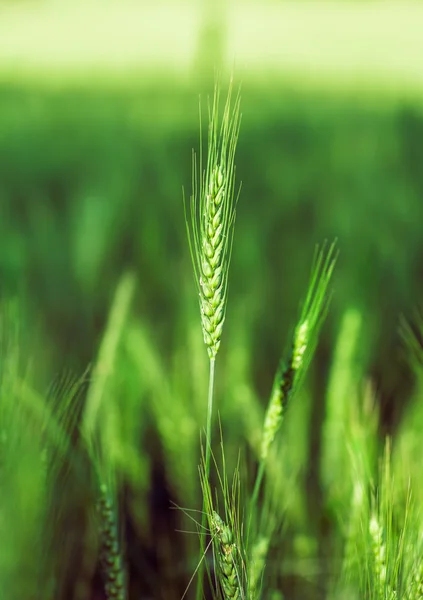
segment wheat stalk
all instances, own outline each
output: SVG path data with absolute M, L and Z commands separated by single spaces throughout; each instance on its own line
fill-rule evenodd
M 231 99 L 232 93 L 231 81 L 221 123 L 219 126 L 219 86 L 215 86 L 214 96 L 209 116 L 207 166 L 203 169 L 200 134 L 200 151 L 198 163 L 194 152 L 193 157 L 192 192 L 189 211 L 184 200 L 184 205 L 187 234 L 199 300 L 203 336 L 210 361 L 206 430 L 205 475 L 208 480 L 210 473 L 211 447 L 211 429 L 213 405 L 215 361 L 220 345 L 225 316 L 228 285 L 228 271 L 231 257 L 237 198 L 235 192 L 235 166 L 234 161 L 240 123 L 240 95 L 237 96 L 233 108 Z M 203 566 L 201 565 L 198 575 L 197 600 L 201 597 Z M 204 528 L 200 538 L 200 555 L 204 553 L 205 543 Z M 203 500 L 203 528 L 205 524 L 205 500 Z

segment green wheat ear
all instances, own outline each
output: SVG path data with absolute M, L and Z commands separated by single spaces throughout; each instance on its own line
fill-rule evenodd
M 119 537 L 118 502 L 118 489 L 119 477 L 117 457 L 121 433 L 119 417 L 120 412 L 116 397 L 114 376 L 116 360 L 127 321 L 135 289 L 136 280 L 132 273 L 125 273 L 121 278 L 117 287 L 103 338 L 101 342 L 91 384 L 88 391 L 81 427 L 83 436 L 93 468 L 96 487 L 96 504 L 97 522 L 100 545 L 100 557 L 103 569 L 103 577 L 107 600 L 126 600 L 127 594 L 126 569 Z
M 230 86 L 221 124 L 219 125 L 218 109 L 219 103 L 219 89 L 216 85 L 212 105 L 209 111 L 207 168 L 203 169 L 201 147 L 198 161 L 194 152 L 193 157 L 193 171 L 192 192 L 189 211 L 184 202 L 187 233 L 199 297 L 203 336 L 210 359 L 214 359 L 219 349 L 225 315 L 228 284 L 228 272 L 231 255 L 237 198 L 235 191 L 235 170 L 234 159 L 240 124 L 240 98 L 239 93 L 231 109 L 231 86 Z
M 217 468 L 217 476 L 221 489 L 223 501 L 224 519 L 218 512 L 213 503 L 213 495 L 209 480 L 205 470 L 204 455 L 202 464 L 200 468 L 200 480 L 204 501 L 204 508 L 210 532 L 214 559 L 216 592 L 213 592 L 213 598 L 219 597 L 223 600 L 246 600 L 247 578 L 245 564 L 245 549 L 240 522 L 240 484 L 238 467 L 234 473 L 232 484 L 227 481 L 226 464 L 222 440 L 222 453 L 223 469 L 221 473 Z M 209 571 L 209 581 L 211 581 L 211 575 Z M 219 589 L 221 594 L 216 595 Z
M 216 511 L 212 511 L 212 513 L 209 517 L 211 532 L 215 539 L 215 545 L 217 549 L 218 563 L 219 571 L 218 576 L 223 595 L 225 600 L 238 600 L 244 598 L 244 594 L 241 585 L 239 570 L 237 566 L 237 556 L 239 551 L 236 543 L 233 538 L 233 533 L 231 529 L 221 518 Z
M 321 248 L 317 247 L 315 253 L 307 294 L 301 312 L 299 320 L 295 329 L 290 352 L 287 360 L 282 361 L 276 373 L 264 421 L 260 454 L 260 462 L 251 499 L 251 515 L 256 504 L 270 448 L 282 424 L 285 407 L 296 392 L 306 372 L 316 346 L 320 329 L 326 315 L 329 303 L 328 289 L 335 265 L 337 257 L 336 243 L 334 241 L 327 250 L 325 243 Z
M 264 462 L 267 458 L 270 447 L 278 431 L 283 419 L 283 410 L 289 399 L 298 388 L 306 372 L 316 346 L 320 329 L 327 312 L 329 302 L 328 295 L 328 288 L 333 272 L 337 257 L 336 244 L 332 243 L 327 251 L 325 246 L 316 249 L 307 295 L 303 305 L 299 321 L 295 329 L 291 350 L 287 361 L 283 361 L 277 371 L 264 422 L 261 452 L 261 461 Z

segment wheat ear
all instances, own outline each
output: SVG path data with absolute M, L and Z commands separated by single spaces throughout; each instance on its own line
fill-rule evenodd
M 281 363 L 276 375 L 273 388 L 264 423 L 261 451 L 261 460 L 266 461 L 270 446 L 281 424 L 283 417 L 283 409 L 292 393 L 296 391 L 312 357 L 317 341 L 320 328 L 328 310 L 328 299 L 327 295 L 328 287 L 336 261 L 336 255 L 335 244 L 331 244 L 327 252 L 325 246 L 316 250 L 307 296 L 302 309 L 300 318 L 295 330 L 290 354 L 287 361 Z
M 97 511 L 99 518 L 99 526 L 101 553 L 100 558 L 102 566 L 106 596 L 108 600 L 127 600 L 126 587 L 124 574 L 125 570 L 118 537 L 118 523 L 114 508 L 115 504 L 106 485 L 102 483 L 99 487 L 99 495 L 97 503 Z
M 234 160 L 240 124 L 240 96 L 238 95 L 232 108 L 230 87 L 220 127 L 218 118 L 219 90 L 216 86 L 209 119 L 207 167 L 203 171 L 201 151 L 198 165 L 195 153 L 193 157 L 193 190 L 190 201 L 190 216 L 185 212 L 188 238 L 199 298 L 203 336 L 210 359 L 215 359 L 220 346 L 221 336 L 225 317 L 228 282 L 228 272 L 231 255 L 237 197 L 235 193 L 235 169 Z
M 225 600 L 236 600 L 244 598 L 236 558 L 238 551 L 237 545 L 234 543 L 232 532 L 229 526 L 225 524 L 216 511 L 212 511 L 210 518 L 211 531 L 218 543 L 217 548 L 219 571 L 219 579 Z
M 123 556 L 118 536 L 117 497 L 117 461 L 116 442 L 122 434 L 119 428 L 119 410 L 113 388 L 113 378 L 116 360 L 135 290 L 135 276 L 131 273 L 126 273 L 121 277 L 115 293 L 106 328 L 99 350 L 94 372 L 94 376 L 88 392 L 81 426 L 83 435 L 93 467 L 98 488 L 96 504 L 101 551 L 101 557 L 107 600 L 125 600 L 127 596 Z
M 282 361 L 277 371 L 265 416 L 263 428 L 259 469 L 257 474 L 251 501 L 252 507 L 256 504 L 261 483 L 264 473 L 266 463 L 270 448 L 283 420 L 283 411 L 289 400 L 297 390 L 306 372 L 317 342 L 319 331 L 327 312 L 329 303 L 328 294 L 328 288 L 333 272 L 337 257 L 336 244 L 334 241 L 326 251 L 326 245 L 316 248 L 307 294 L 294 335 L 290 353 L 286 362 Z

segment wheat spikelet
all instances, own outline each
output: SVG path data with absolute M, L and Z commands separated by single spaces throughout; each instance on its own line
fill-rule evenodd
M 236 557 L 238 552 L 237 544 L 233 542 L 233 536 L 230 527 L 226 525 L 219 515 L 214 510 L 210 517 L 212 533 L 218 541 L 218 549 L 219 579 L 225 600 L 234 600 L 243 599 L 244 597 L 238 570 Z
M 234 185 L 235 173 L 234 158 L 240 123 L 240 99 L 239 94 L 231 111 L 231 86 L 229 91 L 220 128 L 218 124 L 218 114 L 219 92 L 216 85 L 209 126 L 207 168 L 203 173 L 201 153 L 198 168 L 195 156 L 193 158 L 193 191 L 190 203 L 190 220 L 185 212 L 188 238 L 198 291 L 203 335 L 210 359 L 214 359 L 219 349 L 225 316 L 228 281 L 227 277 L 231 254 L 237 198 L 234 193 Z M 198 170 L 200 179 L 198 183 Z
M 99 519 L 99 527 L 101 551 L 101 560 L 105 582 L 105 586 L 106 596 L 108 600 L 127 600 L 123 562 L 118 537 L 118 532 L 117 521 L 114 509 L 114 503 L 106 485 L 101 483 L 99 490 L 99 496 L 97 504 L 97 511 Z

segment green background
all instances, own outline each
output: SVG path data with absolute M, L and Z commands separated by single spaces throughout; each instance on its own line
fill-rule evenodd
M 147 89 L 112 89 L 106 86 L 53 89 L 35 85 L 3 85 L 0 89 L 0 158 L 1 236 L 0 269 L 2 297 L 18 293 L 27 305 L 30 324 L 40 330 L 55 370 L 69 365 L 81 371 L 93 357 L 119 275 L 132 267 L 140 281 L 136 309 L 151 324 L 166 353 L 179 335 L 176 318 L 188 301 L 195 307 L 195 293 L 185 232 L 182 186 L 188 196 L 191 189 L 191 152 L 199 143 L 198 88 L 151 83 Z M 337 238 L 340 254 L 334 281 L 334 298 L 319 355 L 325 372 L 340 315 L 351 305 L 362 311 L 364 321 L 362 347 L 370 371 L 377 375 L 390 403 L 400 404 L 402 390 L 397 331 L 399 314 L 411 315 L 423 295 L 420 276 L 422 260 L 421 228 L 423 204 L 422 145 L 423 119 L 420 104 L 363 94 L 359 101 L 352 95 L 311 90 L 301 93 L 273 80 L 267 85 L 244 83 L 242 90 L 242 123 L 237 156 L 237 177 L 242 186 L 238 207 L 227 318 L 229 327 L 246 329 L 252 338 L 259 387 L 272 372 L 303 297 L 316 243 Z M 222 349 L 231 341 L 225 331 Z
M 198 483 L 199 439 L 205 420 L 207 365 L 184 219 L 183 194 L 191 194 L 192 150 L 199 148 L 200 122 L 206 149 L 207 100 L 213 93 L 215 67 L 219 67 L 223 101 L 229 77 L 231 35 L 237 39 L 234 23 L 208 12 L 184 69 L 175 70 L 171 58 L 183 50 L 164 44 L 165 35 L 184 30 L 183 19 L 174 23 L 175 8 L 152 44 L 152 52 L 169 59 L 167 70 L 132 63 L 121 72 L 105 58 L 98 73 L 93 67 L 91 53 L 97 42 L 87 25 L 83 44 L 71 26 L 77 65 L 92 65 L 79 73 L 67 55 L 37 48 L 54 66 L 32 64 L 30 35 L 0 37 L 0 300 L 18 297 L 27 356 L 39 390 L 66 372 L 82 373 L 96 358 L 118 282 L 129 269 L 137 279 L 136 291 L 106 395 L 120 406 L 110 450 L 123 483 L 119 490 L 133 597 L 180 598 L 198 562 L 196 538 L 175 533 L 184 517 L 168 510 L 172 501 L 189 508 L 202 506 Z M 398 331 L 400 315 L 411 318 L 423 299 L 423 109 L 418 56 L 406 39 L 420 39 L 417 4 L 413 29 L 402 27 L 402 43 L 390 37 L 367 46 L 359 36 L 350 47 L 342 41 L 349 24 L 372 41 L 372 4 L 346 3 L 348 13 L 328 10 L 339 38 L 339 57 L 330 45 L 312 46 L 317 3 L 303 3 L 304 29 L 292 31 L 285 62 L 278 70 L 259 54 L 254 64 L 234 68 L 234 86 L 241 85 L 242 122 L 236 158 L 237 181 L 242 184 L 237 212 L 225 327 L 217 365 L 215 419 L 222 418 L 228 471 L 232 473 L 241 447 L 244 489 L 253 483 L 264 411 L 280 356 L 288 348 L 306 290 L 316 244 L 337 239 L 339 257 L 332 282 L 333 298 L 304 387 L 292 409 L 281 444 L 283 454 L 273 457 L 283 485 L 295 480 L 291 500 L 282 493 L 275 513 L 290 535 L 278 534 L 269 556 L 270 571 L 289 598 L 314 598 L 338 556 L 335 510 L 348 512 L 350 498 L 337 479 L 333 492 L 331 464 L 341 471 L 347 462 L 342 426 L 325 457 L 320 438 L 326 409 L 329 426 L 348 419 L 368 396 L 365 385 L 370 380 L 381 408 L 383 432 L 396 430 L 415 386 Z M 82 514 L 91 507 L 78 471 L 62 527 L 77 532 L 58 563 L 63 569 L 63 587 L 72 590 L 84 534 Z M 374 467 L 372 420 L 363 408 L 363 454 Z M 125 30 L 107 45 L 106 57 L 121 56 Z M 310 589 L 306 583 L 304 557 L 314 560 Z M 240 27 L 250 51 L 258 40 Z M 98 567 L 92 588 L 102 590 Z M 36 35 L 49 37 L 49 21 Z M 20 59 L 12 60 L 15 47 L 21 48 Z M 406 63 L 410 68 L 401 79 L 398 74 Z M 319 477 L 319 460 L 328 471 Z M 286 33 L 281 19 L 281 45 Z M 26 471 L 16 481 L 29 481 Z M 392 3 L 387 3 L 393 28 Z M 255 18 L 245 3 L 245 15 Z

